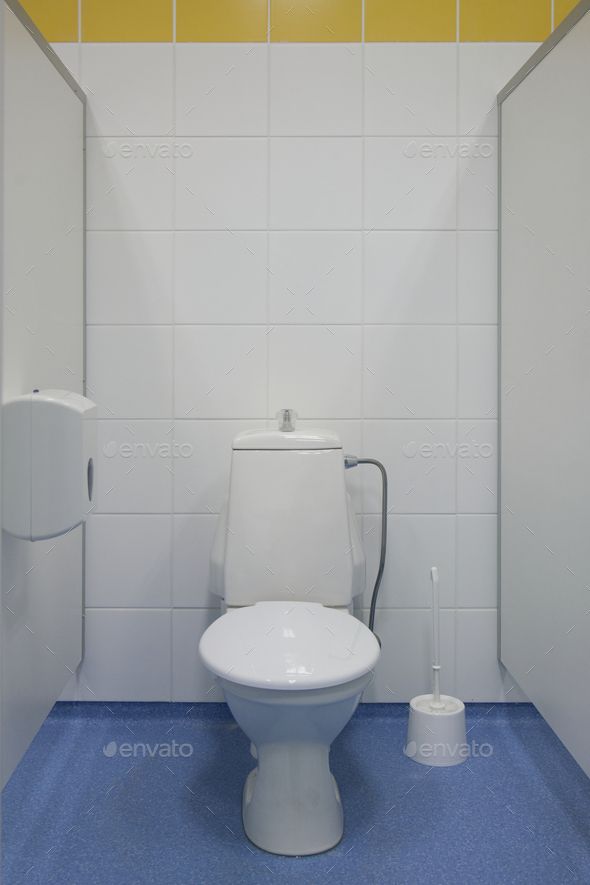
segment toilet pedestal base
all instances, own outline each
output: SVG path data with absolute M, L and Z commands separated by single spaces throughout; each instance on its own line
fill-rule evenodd
M 338 788 L 329 768 L 329 746 L 311 743 L 280 743 L 257 746 L 258 767 L 251 771 L 244 786 L 242 809 L 243 824 L 247 836 L 257 846 L 268 852 L 290 856 L 315 854 L 329 850 L 341 840 L 343 832 L 343 812 Z

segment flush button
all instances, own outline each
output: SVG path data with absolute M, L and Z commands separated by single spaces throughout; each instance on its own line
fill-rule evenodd
M 293 432 L 295 429 L 296 420 L 298 416 L 295 410 L 291 409 L 281 409 L 276 414 L 278 421 L 278 429 L 282 432 Z

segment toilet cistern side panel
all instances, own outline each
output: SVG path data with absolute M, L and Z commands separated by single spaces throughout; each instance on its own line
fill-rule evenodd
M 360 596 L 364 593 L 366 582 L 366 559 L 357 516 L 355 512 L 350 494 L 347 493 L 348 520 L 351 543 L 352 571 L 352 597 Z

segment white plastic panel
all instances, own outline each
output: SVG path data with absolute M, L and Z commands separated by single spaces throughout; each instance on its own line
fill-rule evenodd
M 501 657 L 506 666 L 586 772 L 590 773 L 590 693 L 588 677 L 590 662 L 590 562 L 588 541 L 590 526 L 590 414 L 588 407 L 590 367 L 590 323 L 588 314 L 590 274 L 590 108 L 587 100 L 590 77 L 590 13 L 586 13 L 503 101 L 501 113 Z
M 3 26 L 2 49 L 4 82 L 2 291 L 4 296 L 2 351 L 2 403 L 49 388 L 83 394 L 84 216 L 84 104 L 15 14 L 2 3 Z M 2 579 L 3 599 L 1 644 L 3 656 L 2 709 L 2 780 L 8 778 L 81 659 L 82 645 L 82 527 L 78 527 L 51 541 L 30 542 L 2 533 Z

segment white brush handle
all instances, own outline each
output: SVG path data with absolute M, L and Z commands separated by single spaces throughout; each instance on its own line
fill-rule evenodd
M 433 670 L 432 685 L 432 693 L 433 697 L 431 705 L 431 709 L 441 709 L 445 705 L 441 702 L 440 695 L 440 653 L 439 649 L 440 639 L 439 593 L 438 588 L 439 579 L 437 567 L 431 567 L 431 576 L 433 596 L 432 609 L 433 616 L 432 621 L 433 653 L 432 672 Z

